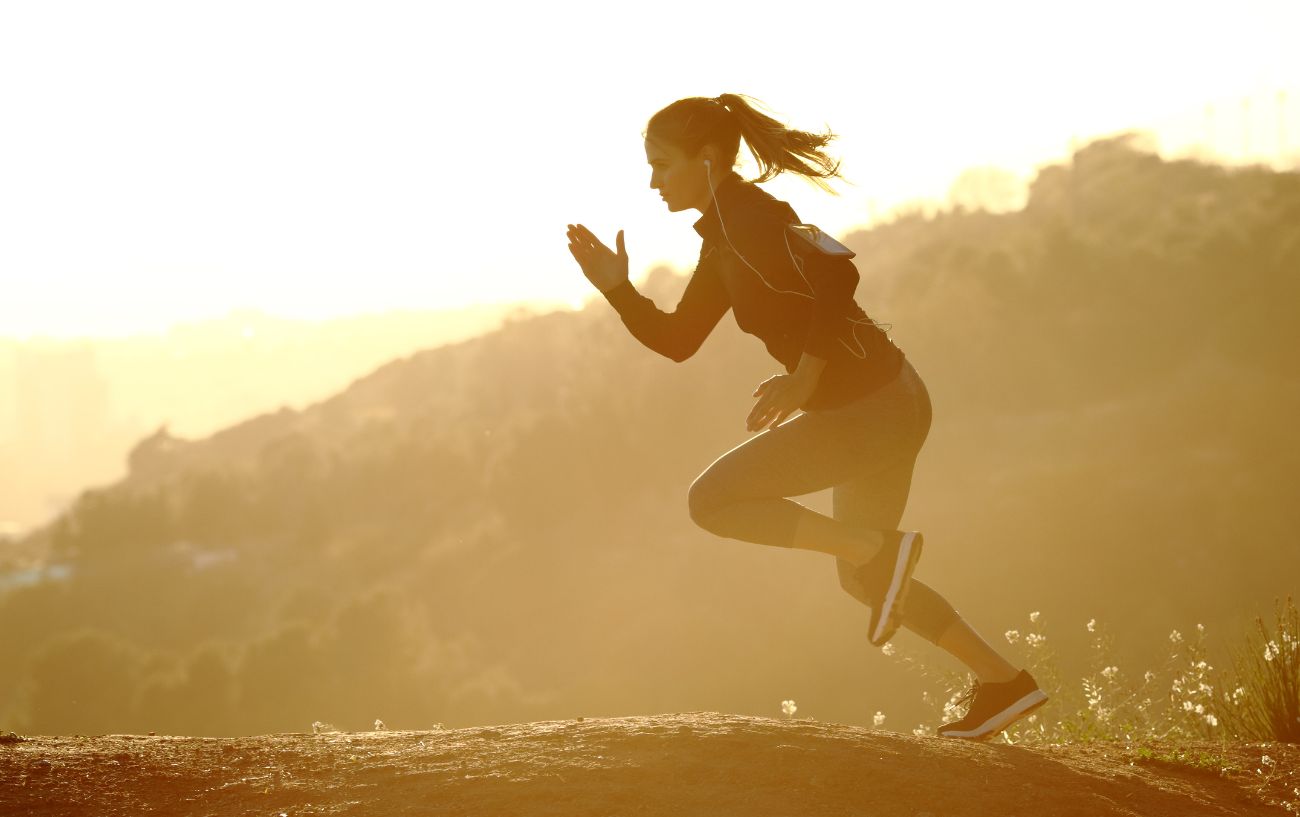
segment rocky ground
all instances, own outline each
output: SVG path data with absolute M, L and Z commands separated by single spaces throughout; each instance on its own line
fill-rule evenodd
M 0 815 L 425 815 L 563 815 L 573 817 L 624 815 L 778 815 L 944 817 L 967 815 L 1143 815 L 1256 815 L 1300 813 L 1300 746 L 1274 743 L 1109 742 L 1031 747 L 908 735 L 839 724 L 702 712 L 556 721 L 432 731 L 333 732 L 225 738 L 125 735 L 0 738 Z

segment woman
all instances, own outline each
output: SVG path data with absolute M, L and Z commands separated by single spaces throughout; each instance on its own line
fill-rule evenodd
M 962 701 L 970 704 L 963 719 L 939 727 L 939 735 L 979 739 L 994 735 L 1047 700 L 1027 671 L 1018 671 L 981 638 L 940 594 L 911 576 L 923 545 L 921 533 L 897 531 L 910 486 L 914 463 L 931 425 L 931 404 L 924 384 L 901 351 L 852 299 L 858 276 L 851 262 L 809 264 L 807 251 L 786 227 L 800 221 L 792 207 L 756 186 L 784 171 L 799 173 L 829 191 L 823 179 L 838 176 L 838 167 L 820 149 L 835 136 L 792 130 L 755 109 L 740 95 L 724 94 L 716 98 L 691 97 L 674 102 L 651 117 L 644 136 L 652 189 L 658 190 L 670 211 L 697 209 L 703 216 L 693 224 L 702 241 L 699 261 L 675 312 L 664 313 L 631 286 L 623 231 L 618 231 L 614 253 L 581 224 L 568 226 L 569 249 L 592 284 L 600 290 L 632 334 L 646 346 L 679 362 L 690 357 L 729 309 L 742 330 L 760 338 L 786 371 L 759 384 L 746 428 L 764 431 L 719 457 L 691 485 L 688 497 L 692 520 L 717 535 L 761 544 L 814 550 L 835 555 L 841 587 L 872 610 L 868 640 L 882 646 L 901 624 L 963 661 L 979 677 Z M 833 519 L 786 498 L 833 487 Z M 763 173 L 751 183 L 734 172 L 742 136 Z M 803 413 L 783 423 L 798 408 Z

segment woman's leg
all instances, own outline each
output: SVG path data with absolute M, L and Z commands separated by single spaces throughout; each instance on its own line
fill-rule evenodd
M 741 444 L 719 457 L 692 483 L 688 496 L 691 517 L 696 523 L 720 536 L 766 545 L 811 549 L 835 555 L 843 588 L 868 606 L 875 606 L 853 574 L 855 568 L 874 557 L 882 542 L 879 531 L 897 529 L 906 503 L 914 462 L 930 426 L 930 401 L 914 371 L 906 367 L 909 373 L 862 402 L 843 410 L 804 413 Z M 1000 681 L 1008 668 L 1013 676 L 1016 670 L 975 633 L 944 598 L 927 585 L 912 578 L 901 623 L 957 657 L 983 680 Z M 833 519 L 786 499 L 835 486 Z
M 883 541 L 879 532 L 845 524 L 787 498 L 819 491 L 858 477 L 864 472 L 889 468 L 898 458 L 912 454 L 900 446 L 889 443 L 891 426 L 897 419 L 882 411 L 871 433 L 882 442 L 875 446 L 853 445 L 847 436 L 864 423 L 807 411 L 777 427 L 766 430 L 720 456 L 689 486 L 688 501 L 691 518 L 700 526 L 720 536 L 767 545 L 815 550 L 833 555 L 851 564 L 864 564 L 877 553 Z
M 807 411 L 775 428 L 768 429 L 722 455 L 694 480 L 688 496 L 691 517 L 698 525 L 720 536 L 769 545 L 816 550 L 831 554 L 855 566 L 867 563 L 879 550 L 884 540 L 879 531 L 846 524 L 787 499 L 881 473 L 913 461 L 929 427 L 928 405 L 918 400 L 919 377 L 906 362 L 902 375 L 856 402 L 836 409 Z
M 998 653 L 962 618 L 958 616 L 935 644 L 954 656 L 974 672 L 980 681 L 988 683 L 1003 683 L 1014 678 L 1018 672 L 1017 668 Z
M 927 584 L 912 578 L 901 624 L 952 655 L 973 671 L 981 681 L 995 683 L 1009 680 L 1017 675 L 1017 669 L 976 633 L 945 598 Z M 833 516 L 842 523 L 862 529 L 898 529 L 909 493 L 915 464 L 914 457 L 885 470 L 837 485 L 833 493 Z M 931 424 L 932 410 L 928 392 L 914 370 L 908 370 L 904 378 L 920 420 L 922 444 Z M 837 559 L 838 575 L 842 588 L 870 608 L 877 603 L 857 579 L 855 565 L 842 559 Z
M 944 597 L 922 581 L 912 577 L 901 624 L 955 657 L 973 671 L 982 682 L 1003 682 L 1015 677 L 1018 670 L 978 635 Z M 856 480 L 837 486 L 833 493 L 833 512 L 837 520 L 864 529 L 896 529 L 900 523 L 912 479 L 913 463 L 908 463 L 872 478 Z M 843 589 L 869 608 L 877 603 L 857 579 L 854 564 L 837 558 L 838 577 Z
M 833 513 L 836 520 L 858 529 L 898 529 L 909 493 L 915 462 L 911 460 L 899 463 L 889 469 L 837 485 L 833 492 Z M 913 577 L 910 582 L 901 625 L 937 645 L 942 635 L 959 616 L 951 604 L 929 586 Z M 842 588 L 865 605 L 873 608 L 881 600 L 871 596 L 867 588 L 857 579 L 855 565 L 843 560 L 837 560 L 838 577 Z

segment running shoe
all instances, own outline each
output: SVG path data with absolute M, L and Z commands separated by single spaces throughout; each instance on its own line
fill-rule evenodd
M 955 722 L 945 724 L 937 730 L 939 736 L 979 740 L 984 740 L 1002 731 L 1013 722 L 1030 714 L 1048 700 L 1048 696 L 1040 689 L 1031 675 L 1023 668 L 1015 678 L 1007 682 L 993 683 L 976 681 L 956 705 L 969 704 L 966 714 Z
M 860 567 L 857 576 L 872 602 L 872 613 L 869 631 L 869 640 L 875 646 L 881 646 L 890 640 L 901 624 L 904 606 L 914 569 L 920 556 L 923 544 L 922 534 L 914 531 L 884 531 L 884 545 L 873 559 Z

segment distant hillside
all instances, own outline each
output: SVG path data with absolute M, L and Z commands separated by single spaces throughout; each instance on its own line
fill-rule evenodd
M 862 724 L 883 709 L 900 725 L 930 718 L 915 690 L 864 638 L 869 612 L 839 589 L 830 556 L 719 539 L 693 526 L 686 513 L 686 487 L 716 457 L 749 437 L 743 426 L 754 386 L 778 367 L 727 319 L 694 358 L 678 365 L 643 348 L 599 297 L 580 312 L 522 315 L 489 334 L 390 361 L 321 403 L 259 415 L 200 439 L 157 433 L 134 446 L 124 480 L 85 492 L 67 513 L 19 544 L 50 553 L 68 576 L 0 594 L 0 666 L 0 721 L 33 733 L 144 731 L 210 735 L 299 730 L 319 719 L 358 729 L 380 715 L 392 726 L 500 722 L 635 711 L 769 712 L 773 701 L 797 697 L 816 718 Z M 995 640 L 1035 610 L 1063 636 L 1051 643 L 1065 662 L 1076 660 L 1093 616 L 1124 632 L 1123 658 L 1145 662 L 1169 629 L 1203 623 L 1213 636 L 1233 639 L 1272 597 L 1292 588 L 1300 510 L 1291 495 L 1300 467 L 1300 379 L 1292 358 L 1300 343 L 1300 175 L 1159 160 L 1119 138 L 1089 144 L 1068 164 L 1043 167 L 1021 212 L 911 215 L 847 238 L 863 278 L 856 297 L 912 358 L 934 396 L 935 424 L 919 463 L 905 525 L 926 531 L 927 550 L 918 572 Z M 955 662 L 906 630 L 895 641 L 941 673 Z M 661 271 L 641 287 L 670 310 L 684 281 Z M 827 511 L 824 495 L 799 500 Z
M 293 409 L 326 397 L 382 363 L 418 350 L 464 339 L 496 328 L 504 316 L 525 304 L 489 304 L 449 310 L 399 311 L 318 321 L 283 319 L 252 310 L 233 311 L 223 318 L 175 325 L 165 333 L 120 338 L 67 340 L 0 338 L 0 537 L 44 523 L 68 505 L 86 486 L 114 482 L 125 475 L 125 453 L 142 437 L 164 426 L 181 436 L 203 436 L 247 417 L 287 405 Z

